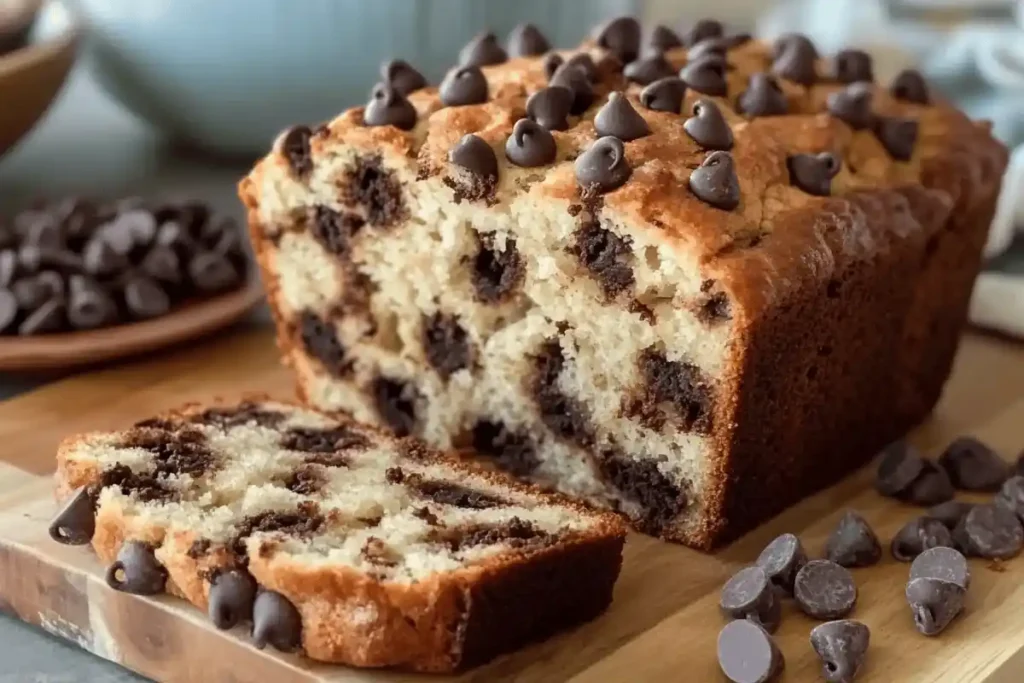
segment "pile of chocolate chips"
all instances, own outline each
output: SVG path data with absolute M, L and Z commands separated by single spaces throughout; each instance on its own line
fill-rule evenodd
M 105 327 L 161 316 L 183 302 L 236 289 L 245 283 L 249 264 L 242 232 L 234 220 L 217 216 L 202 202 L 151 204 L 135 197 L 104 203 L 72 198 L 33 206 L 5 220 L 0 216 L 0 335 L 37 335 Z

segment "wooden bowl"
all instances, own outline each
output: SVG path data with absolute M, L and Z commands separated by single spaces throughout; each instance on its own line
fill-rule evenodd
M 210 333 L 236 322 L 263 299 L 263 291 L 259 280 L 253 280 L 243 288 L 205 300 L 187 304 L 164 316 L 146 321 L 88 331 L 30 337 L 0 337 L 0 372 L 58 370 L 99 363 L 155 350 Z
M 48 109 L 64 83 L 76 57 L 79 31 L 69 11 L 57 0 L 43 3 L 34 35 L 26 46 L 0 56 L 0 156 L 29 132 Z M 9 23 L 9 33 L 13 35 L 24 28 L 12 18 Z M 27 6 L 26 13 L 40 4 L 37 0 L 14 0 Z

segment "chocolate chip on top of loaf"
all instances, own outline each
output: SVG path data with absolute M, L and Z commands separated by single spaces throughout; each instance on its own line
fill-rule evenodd
M 623 513 L 641 530 L 705 549 L 736 535 L 855 468 L 929 412 L 947 378 L 1007 156 L 984 124 L 976 124 L 931 93 L 917 72 L 905 72 L 886 82 L 863 51 L 822 55 L 807 37 L 791 33 L 772 43 L 731 35 L 709 19 L 680 34 L 620 17 L 599 27 L 576 49 L 539 51 L 548 42 L 535 27 L 517 29 L 504 49 L 492 35 L 480 34 L 439 86 L 402 87 L 391 69 L 370 104 L 343 113 L 308 137 L 300 155 L 283 140 L 240 185 L 286 363 L 295 370 L 303 399 L 325 411 L 345 411 L 443 446 L 485 448 L 487 457 L 521 475 Z M 345 227 L 342 251 L 325 245 L 316 225 L 326 211 Z
M 55 541 L 72 545 L 91 544 L 107 568 L 107 583 L 117 590 L 146 595 L 166 592 L 183 597 L 207 612 L 218 629 L 250 624 L 254 644 L 286 651 L 299 650 L 313 659 L 369 667 L 393 666 L 436 673 L 471 666 L 594 617 L 608 606 L 620 567 L 625 527 L 618 518 L 510 480 L 506 475 L 433 451 L 418 441 L 393 437 L 373 427 L 276 402 L 253 400 L 234 405 L 196 406 L 140 422 L 127 431 L 85 434 L 67 439 L 58 451 L 57 496 L 66 502 L 49 529 Z

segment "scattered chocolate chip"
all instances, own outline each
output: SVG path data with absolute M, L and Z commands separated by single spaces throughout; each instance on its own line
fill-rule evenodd
M 124 288 L 124 298 L 126 307 L 133 317 L 141 319 L 153 318 L 165 314 L 170 308 L 170 300 L 166 292 L 159 284 L 148 278 L 141 276 L 135 276 L 128 281 Z
M 905 524 L 892 539 L 891 546 L 891 553 L 896 560 L 903 562 L 910 562 L 927 549 L 939 547 L 953 547 L 954 543 L 949 529 L 940 520 L 923 516 L 914 519 Z
M 720 609 L 726 616 L 736 619 L 750 619 L 759 623 L 772 634 L 777 629 L 781 620 L 781 603 L 777 598 L 773 587 L 762 567 L 754 565 L 740 570 L 727 581 L 720 594 Z
M 544 166 L 553 162 L 557 154 L 557 146 L 551 131 L 530 119 L 520 119 L 514 126 L 512 133 L 506 141 L 505 150 L 507 159 L 516 166 L 527 168 Z M 554 88 L 561 91 L 567 92 L 560 88 Z
M 1024 523 L 1024 476 L 1018 474 L 1011 477 L 1006 480 L 1001 487 L 1000 490 L 994 498 L 993 503 L 1014 512 Z
M 257 594 L 253 607 L 253 626 L 252 635 L 255 647 L 263 650 L 268 643 L 281 652 L 291 652 L 300 648 L 302 635 L 302 618 L 295 606 L 283 595 L 275 591 L 263 590 Z
M 954 500 L 950 500 L 934 506 L 929 509 L 926 516 L 936 519 L 943 523 L 946 527 L 952 530 L 957 526 L 962 518 L 973 508 L 975 504 L 967 502 Z
M 903 491 L 898 497 L 908 503 L 921 506 L 932 506 L 952 499 L 955 495 L 955 491 L 945 471 L 930 460 L 924 460 L 922 464 L 922 472 L 914 481 L 907 490 Z
M 253 616 L 253 610 L 257 592 L 256 580 L 247 571 L 240 569 L 230 569 L 216 574 L 211 582 L 208 599 L 208 612 L 211 622 L 219 629 L 229 629 L 242 622 L 250 620 Z
M 677 77 L 671 76 L 651 83 L 641 91 L 639 98 L 642 105 L 651 110 L 679 114 L 686 89 L 685 83 Z
M 479 420 L 474 426 L 472 432 L 472 443 L 474 450 L 490 457 L 502 469 L 515 476 L 526 477 L 532 474 L 541 463 L 532 440 L 527 433 L 511 429 L 501 422 L 488 420 Z
M 967 560 L 959 550 L 945 546 L 938 546 L 926 550 L 917 556 L 912 563 L 910 571 L 910 580 L 918 578 L 929 578 L 952 582 L 966 589 L 970 586 L 971 577 Z
M 621 92 L 614 92 L 609 95 L 607 103 L 597 112 L 594 120 L 595 130 L 600 137 L 612 136 L 626 142 L 632 141 L 650 135 L 651 131 L 646 121 L 636 110 L 626 97 Z
M 729 40 L 723 37 L 714 37 L 712 38 L 707 38 L 692 46 L 687 53 L 687 60 L 692 61 L 697 60 L 707 55 L 711 55 L 724 61 L 730 45 Z
M 912 119 L 879 117 L 874 120 L 874 134 L 892 158 L 897 161 L 909 161 L 912 157 L 918 134 L 918 123 Z
M 830 683 L 852 683 L 860 671 L 865 660 L 870 640 L 870 630 L 863 623 L 853 620 L 837 620 L 821 624 L 812 629 L 810 639 L 812 647 L 822 662 L 822 677 Z
M 542 61 L 542 66 L 546 79 L 550 82 L 559 67 L 563 65 L 564 61 L 563 57 L 559 54 L 555 52 L 548 52 Z
M 706 99 L 699 99 L 693 104 L 692 116 L 685 121 L 683 126 L 686 133 L 695 141 L 705 149 L 727 151 L 733 148 L 734 140 L 732 131 L 719 108 L 713 101 Z
M 149 544 L 137 541 L 125 541 L 119 550 L 116 561 L 108 567 L 106 574 L 106 582 L 113 589 L 124 592 L 142 595 L 155 595 L 163 592 L 167 579 L 167 570 L 156 560 L 153 547 Z
M 478 34 L 460 51 L 458 60 L 459 66 L 466 66 L 470 65 L 479 67 L 497 64 L 507 61 L 508 55 L 498 42 L 494 32 L 483 32 Z
M 1009 474 L 1009 467 L 1005 461 L 984 443 L 972 437 L 964 436 L 956 439 L 948 445 L 938 459 L 938 464 L 946 470 L 954 487 L 961 490 L 972 491 L 997 492 Z
M 236 287 L 241 279 L 241 274 L 226 256 L 213 252 L 199 252 L 188 262 L 188 274 L 194 286 L 200 293 L 211 294 L 224 291 Z
M 875 533 L 861 515 L 851 510 L 845 513 L 827 540 L 825 551 L 826 558 L 846 568 L 865 567 L 875 565 L 882 557 L 881 545 Z
M 653 50 L 660 52 L 682 47 L 683 43 L 677 34 L 669 28 L 663 25 L 656 25 L 647 38 L 646 45 Z
M 304 348 L 309 355 L 318 360 L 333 376 L 341 376 L 346 374 L 352 363 L 347 357 L 346 350 L 338 337 L 337 331 L 332 321 L 322 318 L 312 311 L 306 310 L 300 314 L 298 322 L 298 331 Z
M 712 96 L 722 97 L 728 95 L 728 83 L 726 79 L 726 63 L 715 55 L 708 55 L 688 63 L 679 71 L 679 77 L 684 81 L 688 88 L 700 93 Z
M 439 87 L 439 95 L 442 102 L 445 106 L 461 106 L 485 103 L 488 99 L 489 93 L 487 80 L 478 66 L 464 65 L 453 68 L 446 74 Z
M 899 100 L 924 105 L 929 104 L 930 98 L 926 81 L 918 70 L 908 69 L 900 72 L 892 82 L 889 89 L 892 96 Z
M 498 176 L 498 162 L 494 151 L 486 141 L 474 134 L 466 134 L 460 140 L 449 152 L 448 156 L 451 163 L 464 169 L 474 175 L 484 178 L 496 180 Z
M 979 504 L 968 512 L 953 531 L 953 538 L 961 551 L 968 555 L 990 559 L 1004 560 L 1017 556 L 1024 545 L 1024 530 L 1019 519 L 1014 512 L 1001 505 Z
M 600 75 L 598 72 L 597 66 L 590 54 L 586 52 L 577 52 L 569 57 L 565 62 L 566 67 L 574 68 L 582 72 L 591 84 L 596 83 L 599 79 Z
M 66 321 L 66 307 L 64 301 L 58 298 L 51 298 L 30 314 L 21 324 L 18 329 L 18 335 L 27 336 L 59 332 L 64 329 Z
M 738 619 L 728 623 L 719 634 L 717 642 L 717 654 L 719 666 L 724 675 L 734 683 L 766 683 L 774 678 L 784 667 L 783 655 L 768 632 L 759 624 L 743 619 Z
M 517 25 L 510 33 L 507 41 L 509 54 L 514 57 L 521 57 L 542 55 L 551 49 L 550 43 L 537 27 L 529 23 Z
M 417 112 L 414 106 L 395 88 L 387 82 L 382 82 L 375 85 L 372 91 L 370 100 L 364 108 L 364 124 L 371 127 L 384 126 L 393 126 L 402 130 L 411 130 L 415 127 L 417 120 Z
M 689 179 L 689 187 L 692 193 L 702 201 L 713 207 L 728 211 L 735 209 L 740 204 L 740 191 L 739 182 L 735 172 L 733 158 L 727 151 L 715 151 L 708 154 L 701 166 L 691 172 Z
M 308 126 L 300 125 L 288 129 L 279 136 L 277 147 L 280 153 L 283 154 L 293 172 L 301 178 L 309 174 L 312 170 L 312 155 L 310 141 L 313 133 Z
M 660 79 L 675 75 L 676 71 L 660 52 L 634 60 L 625 66 L 623 74 L 630 81 L 643 85 L 647 85 Z
M 418 415 L 417 404 L 419 400 L 419 395 L 414 385 L 400 380 L 378 377 L 371 386 L 371 391 L 377 411 L 383 422 L 398 436 L 402 437 L 415 433 L 418 427 Z
M 778 586 L 787 594 L 792 595 L 796 575 L 807 561 L 807 556 L 798 537 L 790 533 L 784 533 L 771 541 L 758 556 L 756 564 L 762 567 L 774 585 Z
M 746 116 L 757 117 L 785 115 L 788 111 L 788 101 L 774 77 L 769 74 L 761 72 L 752 74 L 749 79 L 747 89 L 739 95 L 737 102 L 738 111 Z
M 871 55 L 861 50 L 847 49 L 836 54 L 834 58 L 834 76 L 839 82 L 847 84 L 858 82 L 873 82 L 874 80 Z
M 95 530 L 95 500 L 86 487 L 80 487 L 75 491 L 55 517 L 48 529 L 50 537 L 56 542 L 67 545 L 85 545 L 91 541 Z
M 67 315 L 69 323 L 73 328 L 81 330 L 98 328 L 116 322 L 118 315 L 117 304 L 113 299 L 98 283 L 84 276 L 74 275 L 69 280 L 69 297 Z
M 0 289 L 0 333 L 6 332 L 11 328 L 17 317 L 19 308 L 17 299 L 13 293 L 6 289 Z
M 149 250 L 139 265 L 139 269 L 147 276 L 159 282 L 171 285 L 179 285 L 183 277 L 180 260 L 177 254 L 172 248 L 161 245 L 156 245 Z
M 721 37 L 724 33 L 724 28 L 720 21 L 709 19 L 703 19 L 696 22 L 683 36 L 683 42 L 687 47 L 691 47 L 707 39 Z
M 424 319 L 422 330 L 422 343 L 426 359 L 445 381 L 454 373 L 471 365 L 473 353 L 472 343 L 466 330 L 460 325 L 456 316 L 435 312 L 433 316 Z
M 0 287 L 9 287 L 13 281 L 18 270 L 17 253 L 11 249 L 6 249 L 0 252 Z
M 495 249 L 493 243 L 493 235 L 481 234 L 479 237 L 480 247 L 473 261 L 471 280 L 476 298 L 485 303 L 491 304 L 499 302 L 511 296 L 522 279 L 525 269 L 514 239 L 508 240 L 502 250 Z
M 107 276 L 123 270 L 128 266 L 127 254 L 120 253 L 113 248 L 106 239 L 96 236 L 87 244 L 83 253 L 83 261 L 85 270 L 92 275 L 101 276 Z
M 573 100 L 570 113 L 574 115 L 579 115 L 586 111 L 594 101 L 594 93 L 592 85 L 584 70 L 571 62 L 566 62 L 557 69 L 549 82 L 551 86 L 559 86 L 569 89 L 573 94 Z
M 898 441 L 891 444 L 884 450 L 878 467 L 875 486 L 880 494 L 891 497 L 899 495 L 908 489 L 924 470 L 925 462 L 916 449 L 905 441 Z
M 396 59 L 384 62 L 381 66 L 380 72 L 383 82 L 389 84 L 399 95 L 406 96 L 412 92 L 426 87 L 427 81 L 421 73 L 404 60 Z
M 609 192 L 623 185 L 631 175 L 632 171 L 625 157 L 625 149 L 622 141 L 614 137 L 602 137 L 595 142 L 576 159 L 574 166 L 577 182 L 584 188 L 595 188 L 600 192 Z
M 568 119 L 574 100 L 574 94 L 570 89 L 560 86 L 553 86 L 541 89 L 531 95 L 526 101 L 526 113 L 527 117 L 549 131 L 559 130 L 566 130 L 568 126 Z
M 816 51 L 811 43 L 798 40 L 791 40 L 782 48 L 780 53 L 774 59 L 771 69 L 776 75 L 804 86 L 811 86 L 817 81 L 815 62 L 817 55 Z
M 830 152 L 823 152 L 816 154 L 800 154 L 792 155 L 787 158 L 787 165 L 791 184 L 812 195 L 819 196 L 829 196 L 831 192 L 831 181 L 840 171 L 843 162 L 838 156 Z
M 911 609 L 917 630 L 925 636 L 934 636 L 942 632 L 962 610 L 966 589 L 955 583 L 934 578 L 914 578 L 908 582 L 905 592 L 906 599 Z
M 792 32 L 781 35 L 774 41 L 771 55 L 773 60 L 778 58 L 795 44 L 799 50 L 806 52 L 811 55 L 813 59 L 817 59 L 819 56 L 813 42 L 805 35 L 798 33 Z
M 857 597 L 857 589 L 852 576 L 847 569 L 829 560 L 810 560 L 798 571 L 794 584 L 794 596 L 799 607 L 804 613 L 813 618 L 824 620 L 838 619 L 847 615 L 854 607 Z
M 599 27 L 595 34 L 594 40 L 598 46 L 614 54 L 624 65 L 635 60 L 639 51 L 641 36 L 641 28 L 639 22 L 631 17 L 618 17 Z
M 872 111 L 872 86 L 868 83 L 853 83 L 845 88 L 830 94 L 827 99 L 827 109 L 830 114 L 846 123 L 855 130 L 862 130 L 872 126 L 874 119 Z
M 600 284 L 606 296 L 612 298 L 632 287 L 635 280 L 631 264 L 632 251 L 630 237 L 620 236 L 601 226 L 597 219 L 583 222 L 575 232 L 575 243 L 566 250 L 578 257 L 580 262 Z

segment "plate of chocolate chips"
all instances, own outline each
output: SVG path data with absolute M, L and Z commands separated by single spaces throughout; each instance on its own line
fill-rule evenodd
M 231 218 L 218 215 L 201 201 L 153 204 L 135 197 L 101 203 L 77 197 L 36 204 L 10 217 L 0 217 L 0 371 L 56 369 L 96 363 L 160 348 L 217 330 L 239 319 L 262 299 L 262 289 L 253 274 L 242 228 Z

